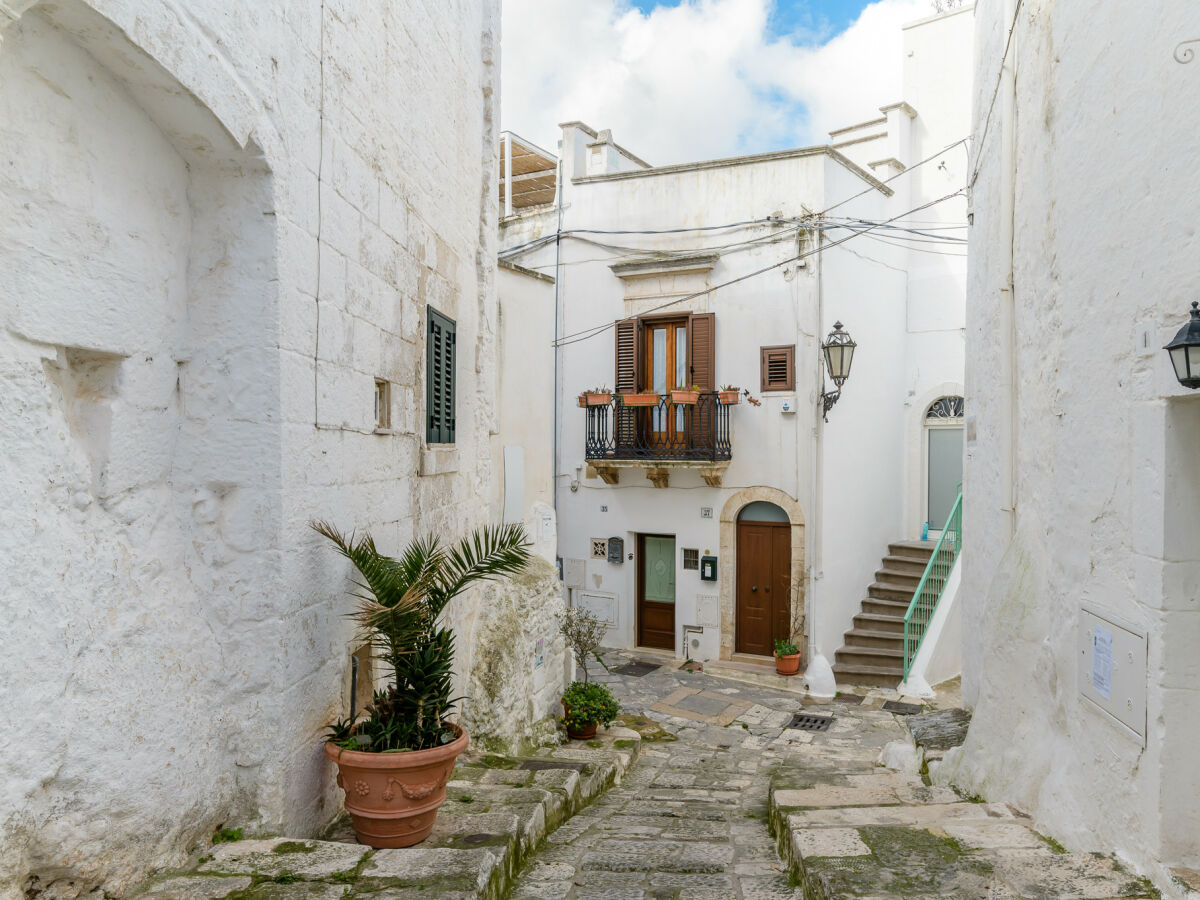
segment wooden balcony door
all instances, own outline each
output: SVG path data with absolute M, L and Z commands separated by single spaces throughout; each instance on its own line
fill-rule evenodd
M 686 318 L 666 320 L 655 320 L 647 323 L 645 330 L 645 362 L 643 371 L 647 373 L 648 389 L 663 396 L 673 389 L 688 387 L 688 323 Z M 647 435 L 653 447 L 665 449 L 672 447 L 685 438 L 686 409 L 681 406 L 676 407 L 668 402 L 648 410 Z
M 638 534 L 637 606 L 637 642 L 640 646 L 675 650 L 675 536 Z

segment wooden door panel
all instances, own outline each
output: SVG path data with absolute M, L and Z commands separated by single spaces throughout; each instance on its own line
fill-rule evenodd
M 639 645 L 674 650 L 675 642 L 675 541 L 672 536 L 638 535 L 637 621 Z
M 790 594 L 791 528 L 787 525 L 772 526 L 772 560 L 771 589 L 774 614 L 774 638 L 785 639 L 790 638 L 791 623 Z
M 736 645 L 739 652 L 769 656 L 772 651 L 773 614 L 770 575 L 772 568 L 772 526 L 755 523 L 739 523 L 737 529 Z

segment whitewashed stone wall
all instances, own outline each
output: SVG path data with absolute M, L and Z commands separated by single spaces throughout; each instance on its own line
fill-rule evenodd
M 323 726 L 347 708 L 352 629 L 346 565 L 305 525 L 313 516 L 372 531 L 386 551 L 427 530 L 452 538 L 501 514 L 493 446 L 496 434 L 495 170 L 498 17 L 496 0 L 361 0 L 153 3 L 136 0 L 9 0 L 0 4 L 0 384 L 0 501 L 4 507 L 0 702 L 7 724 L 0 742 L 0 897 L 71 897 L 98 888 L 118 895 L 149 867 L 175 864 L 222 825 L 305 835 L 325 824 L 341 805 L 318 739 Z M 424 333 L 427 303 L 458 321 L 457 445 L 424 447 Z M 460 684 L 469 685 L 480 593 L 457 600 L 449 613 L 460 634 Z M 374 379 L 392 381 L 392 431 L 375 434 Z
M 1199 298 L 1195 126 L 1200 114 L 1200 62 L 1187 62 L 1185 39 L 1200 39 L 1196 6 L 1184 0 L 1156 4 L 1153 16 L 1132 6 L 1038 1 L 1022 5 L 1014 41 L 1016 85 L 1013 164 L 1003 165 L 1005 89 L 996 104 L 974 194 L 968 317 L 968 439 L 964 493 L 964 696 L 976 711 L 967 743 L 944 775 L 990 800 L 1013 801 L 1033 813 L 1039 827 L 1073 850 L 1115 850 L 1171 893 L 1167 867 L 1200 865 L 1200 782 L 1194 749 L 1200 739 L 1200 679 L 1196 651 L 1200 627 L 1200 520 L 1195 448 L 1200 435 L 1200 398 L 1177 385 L 1162 347 L 1185 321 L 1189 302 Z M 1081 696 L 1090 672 L 1078 628 L 1084 603 L 1146 635 L 1148 664 L 1117 658 L 1118 671 L 1147 702 L 1144 741 Z M 976 135 L 982 132 L 1012 14 L 1001 2 L 977 7 Z M 1003 315 L 1008 277 L 1004 223 L 1006 195 L 1013 198 L 1015 328 L 1007 341 Z M 1003 355 L 1012 350 L 1015 362 L 1014 455 L 1008 456 Z M 1005 484 L 1009 467 L 1016 475 L 1011 498 Z

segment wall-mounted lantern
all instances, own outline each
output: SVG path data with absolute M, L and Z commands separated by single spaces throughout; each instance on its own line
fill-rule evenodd
M 840 389 L 849 376 L 856 344 L 844 329 L 842 323 L 838 320 L 822 347 L 827 373 L 837 389 L 821 393 L 823 418 L 828 421 L 827 414 L 840 398 Z
M 1169 353 L 1179 383 L 1190 389 L 1200 388 L 1200 301 L 1192 303 L 1189 320 L 1178 332 L 1173 340 L 1163 348 Z

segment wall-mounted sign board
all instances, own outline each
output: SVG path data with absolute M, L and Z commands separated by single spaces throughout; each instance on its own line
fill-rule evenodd
M 1146 730 L 1147 641 L 1145 632 L 1129 624 L 1115 619 L 1108 613 L 1089 605 L 1083 605 L 1080 610 L 1078 628 L 1078 679 L 1080 695 L 1087 704 L 1100 710 L 1129 732 L 1144 745 Z

